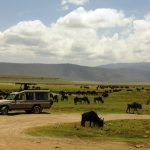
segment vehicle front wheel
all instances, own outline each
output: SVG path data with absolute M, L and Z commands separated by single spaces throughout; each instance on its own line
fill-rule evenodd
M 39 106 L 34 106 L 33 108 L 33 112 L 34 114 L 38 114 L 41 113 L 41 107 Z
M 7 106 L 3 106 L 1 109 L 1 114 L 3 115 L 7 115 L 8 113 L 8 107 Z

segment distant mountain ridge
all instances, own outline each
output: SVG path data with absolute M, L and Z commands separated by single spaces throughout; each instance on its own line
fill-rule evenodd
M 150 62 L 143 62 L 139 63 L 119 63 L 113 64 L 101 65 L 100 67 L 106 68 L 109 69 L 131 69 L 142 70 L 146 70 L 144 71 L 149 70 L 150 70 Z
M 76 65 L 72 64 L 31 64 L 11 63 L 0 63 L 0 75 L 14 75 L 31 76 L 35 76 L 50 77 L 59 78 L 64 80 L 81 81 L 91 81 L 112 82 L 150 82 L 150 63 L 140 63 L 114 64 L 104 65 L 96 67 L 92 67 Z

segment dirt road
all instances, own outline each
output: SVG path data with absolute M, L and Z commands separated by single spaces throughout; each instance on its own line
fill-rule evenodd
M 76 140 L 64 138 L 65 139 L 57 138 L 46 138 L 32 137 L 27 135 L 23 133 L 24 129 L 26 129 L 32 127 L 47 125 L 56 123 L 69 122 L 73 122 L 80 121 L 82 115 L 78 114 L 49 114 L 31 115 L 23 114 L 15 115 L 17 114 L 13 115 L 5 116 L 0 116 L 0 150 L 35 150 L 33 149 L 40 150 L 54 150 L 58 149 L 63 150 L 118 150 L 137 149 L 133 146 L 131 146 L 124 142 L 110 142 L 112 141 L 104 142 L 97 142 L 90 140 L 86 140 L 76 139 Z M 101 116 L 105 118 L 105 121 L 109 120 L 126 119 L 150 119 L 150 115 L 135 115 L 129 114 L 131 115 L 125 114 L 109 114 Z M 140 149 L 145 150 L 149 150 L 150 148 L 145 146 L 140 148 Z

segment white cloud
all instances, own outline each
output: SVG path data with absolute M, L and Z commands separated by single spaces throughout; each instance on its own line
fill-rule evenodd
M 0 57 L 1 61 L 26 62 L 56 63 L 74 63 L 84 65 L 98 65 L 107 63 L 126 62 L 149 61 L 150 59 L 150 15 L 147 15 L 140 20 L 136 19 L 131 19 L 130 17 L 126 17 L 124 13 L 113 9 L 99 9 L 87 11 L 83 8 L 79 8 L 65 16 L 58 19 L 53 25 L 49 26 L 44 25 L 41 21 L 37 20 L 33 21 L 24 21 L 19 23 L 0 33 Z
M 70 4 L 79 5 L 83 5 L 89 1 L 90 0 L 62 0 L 62 5 Z
M 75 27 L 82 28 L 80 27 L 86 28 L 84 27 L 91 28 L 105 28 L 119 26 L 124 26 L 132 22 L 132 18 L 127 18 L 123 13 L 123 12 L 115 10 L 116 9 L 97 9 L 93 11 L 94 10 L 88 11 L 86 11 L 83 7 L 79 7 L 81 8 L 78 8 L 64 17 L 58 19 L 57 24 L 61 26 L 68 27 Z
M 62 2 L 61 3 L 63 7 L 63 10 L 68 10 L 69 8 L 69 4 L 78 5 L 76 6 L 81 6 L 90 1 L 88 0 L 61 0 Z

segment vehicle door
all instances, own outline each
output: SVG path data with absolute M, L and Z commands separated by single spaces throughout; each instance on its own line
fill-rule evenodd
M 50 106 L 49 93 L 47 92 L 35 92 L 35 101 L 38 105 L 39 103 L 41 107 L 44 108 L 49 108 Z
M 26 92 L 25 95 L 25 99 L 26 99 L 24 104 L 24 108 L 27 109 L 31 109 L 35 103 L 34 98 L 34 92 Z
M 17 94 L 15 98 L 15 102 L 14 109 L 24 109 L 25 107 L 25 94 L 24 93 L 20 93 L 18 94 Z

